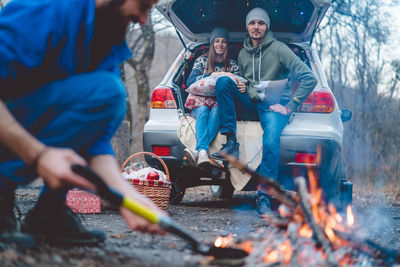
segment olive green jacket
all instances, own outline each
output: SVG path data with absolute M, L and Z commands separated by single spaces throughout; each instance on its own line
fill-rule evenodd
M 280 80 L 289 78 L 289 83 L 283 91 L 280 99 L 288 101 L 287 106 L 291 111 L 296 111 L 298 107 L 308 96 L 317 84 L 317 80 L 308 66 L 297 57 L 291 49 L 285 44 L 275 39 L 272 32 L 268 31 L 261 46 L 252 47 L 252 41 L 248 35 L 244 42 L 244 47 L 239 53 L 238 60 L 241 76 L 245 77 L 249 82 L 246 91 L 250 98 L 255 102 L 260 102 L 259 91 L 254 86 L 261 81 Z M 290 82 L 293 78 L 300 83 L 292 96 Z

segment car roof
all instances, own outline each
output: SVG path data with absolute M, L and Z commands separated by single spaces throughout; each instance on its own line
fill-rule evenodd
M 214 27 L 225 27 L 230 33 L 230 37 L 232 41 L 236 41 L 243 40 L 246 35 L 245 18 L 248 12 L 255 7 L 260 7 L 266 10 L 270 17 L 271 21 L 271 30 L 278 39 L 288 42 L 295 43 L 311 42 L 315 31 L 330 5 L 330 0 L 160 0 L 156 7 L 185 37 L 194 42 L 208 42 L 210 33 Z

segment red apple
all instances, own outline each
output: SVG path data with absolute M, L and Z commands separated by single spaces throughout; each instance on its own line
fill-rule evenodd
M 152 171 L 148 173 L 147 178 L 149 180 L 159 180 L 159 176 L 157 172 Z

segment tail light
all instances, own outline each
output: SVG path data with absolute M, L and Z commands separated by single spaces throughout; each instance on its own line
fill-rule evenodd
M 295 162 L 297 163 L 301 163 L 316 164 L 317 162 L 317 158 L 316 154 L 308 153 L 296 153 L 295 158 Z
M 174 97 L 172 89 L 167 87 L 160 86 L 156 88 L 155 88 L 152 94 L 151 101 L 151 108 L 156 109 L 176 109 L 177 107 Z
M 334 111 L 335 105 L 335 100 L 331 91 L 325 88 L 320 88 L 322 89 L 315 89 L 302 104 L 299 108 L 299 112 L 321 113 L 330 113 Z
M 170 146 L 153 146 L 153 153 L 159 156 L 169 156 L 171 155 L 171 151 L 169 150 L 171 150 Z

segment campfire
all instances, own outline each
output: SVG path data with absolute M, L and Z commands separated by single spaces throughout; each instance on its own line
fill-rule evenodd
M 295 177 L 296 192 L 283 190 L 281 186 L 276 181 L 262 177 L 228 155 L 227 158 L 232 165 L 253 176 L 266 186 L 268 194 L 281 202 L 277 214 L 263 214 L 263 218 L 272 226 L 264 229 L 260 229 L 252 235 L 251 239 L 239 244 L 233 244 L 233 236 L 219 237 L 215 242 L 215 246 L 239 246 L 250 255 L 244 260 L 247 266 L 394 266 L 400 262 L 400 254 L 396 251 L 382 247 L 371 241 L 357 236 L 356 222 L 350 204 L 342 215 L 337 212 L 335 206 L 324 201 L 322 189 L 318 187 L 318 176 L 313 169 L 308 169 L 308 186 L 304 177 Z

